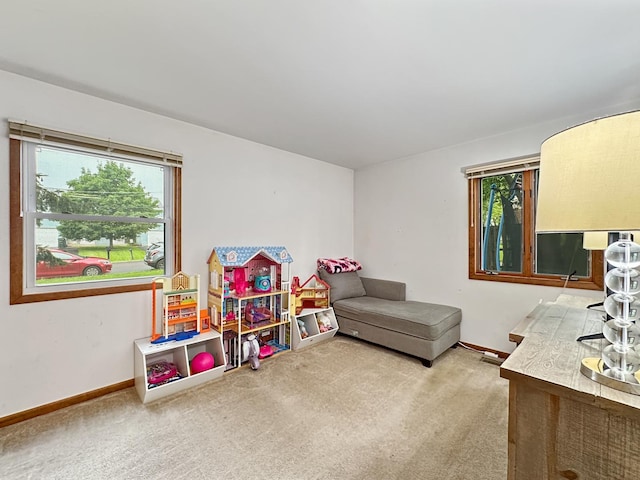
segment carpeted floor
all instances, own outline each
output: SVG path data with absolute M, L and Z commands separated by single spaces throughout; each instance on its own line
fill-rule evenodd
M 499 366 L 481 361 L 481 355 L 461 348 L 451 349 L 435 361 L 431 370 L 422 366 L 419 360 L 339 335 L 333 339 L 298 352 L 289 352 L 264 362 L 257 372 L 246 368 L 226 374 L 222 379 L 144 406 L 133 388 L 0 429 L 0 478 L 5 479 L 303 479 L 369 479 L 500 480 L 506 478 L 508 383 L 499 377 Z

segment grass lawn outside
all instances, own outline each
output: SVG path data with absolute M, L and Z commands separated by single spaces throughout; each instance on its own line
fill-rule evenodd
M 91 246 L 87 247 L 83 246 L 78 248 L 78 255 L 86 257 L 92 257 L 107 258 L 112 262 L 135 261 L 143 261 L 146 251 L 146 250 L 139 246 L 116 246 L 111 249 L 109 253 L 107 251 L 107 247 L 101 247 Z
M 76 282 L 98 281 L 103 280 L 128 278 L 151 277 L 155 277 L 164 276 L 164 271 L 160 269 L 152 269 L 147 271 L 141 272 L 117 273 L 110 273 L 92 277 L 81 276 L 75 277 L 60 277 L 56 278 L 40 279 L 36 281 L 36 285 L 54 284 Z

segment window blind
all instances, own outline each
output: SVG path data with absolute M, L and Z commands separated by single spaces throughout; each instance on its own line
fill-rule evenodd
M 530 170 L 539 168 L 540 160 L 540 154 L 531 155 L 504 160 L 496 162 L 492 162 L 465 167 L 461 169 L 462 172 L 467 179 L 479 178 Z
M 181 168 L 182 164 L 182 155 L 174 152 L 168 152 L 117 142 L 110 139 L 101 139 L 30 124 L 22 121 L 8 120 L 9 138 L 46 145 L 61 145 L 78 147 L 115 155 L 131 156 L 141 158 L 149 162 Z

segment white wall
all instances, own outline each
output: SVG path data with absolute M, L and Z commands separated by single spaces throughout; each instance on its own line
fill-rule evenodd
M 441 150 L 421 154 L 355 171 L 355 257 L 363 263 L 363 273 L 369 276 L 406 281 L 408 299 L 453 305 L 462 308 L 462 341 L 507 352 L 514 350 L 507 333 L 541 300 L 552 301 L 561 293 L 601 298 L 599 292 L 570 289 L 564 292 L 558 288 L 500 283 L 468 279 L 468 200 L 467 183 L 461 172 L 461 167 L 538 153 L 542 142 L 549 136 L 563 129 L 599 116 L 640 108 L 639 102 L 568 118 Z
M 541 141 L 557 131 L 599 115 L 640 108 L 640 103 L 591 113 L 363 169 L 355 173 L 350 170 L 272 148 L 0 71 L 0 117 L 13 119 L 154 148 L 178 151 L 184 155 L 183 184 L 183 270 L 206 276 L 206 260 L 213 245 L 283 244 L 294 256 L 293 272 L 303 280 L 313 273 L 317 256 L 353 255 L 365 265 L 364 274 L 407 282 L 408 298 L 460 306 L 463 311 L 462 340 L 503 351 L 512 351 L 507 332 L 541 300 L 554 300 L 562 289 L 469 280 L 467 276 L 467 186 L 459 170 L 464 166 L 538 152 Z M 5 176 L 0 202 L 0 218 L 4 218 L 4 228 L 0 229 L 0 262 L 6 274 L 0 276 L 0 342 L 0 363 L 4 369 L 0 392 L 0 417 L 133 378 L 133 340 L 150 335 L 150 293 L 143 292 L 9 306 L 9 205 L 8 180 Z M 8 173 L 8 138 L 0 135 L 0 167 Z M 591 296 L 597 292 L 570 292 Z
M 206 286 L 207 258 L 214 245 L 285 245 L 293 257 L 293 273 L 303 280 L 315 271 L 315 261 L 318 256 L 353 255 L 353 171 L 103 100 L 0 71 L 0 118 L 22 120 L 41 125 L 148 147 L 179 152 L 184 155 L 183 182 L 183 270 L 189 274 L 200 273 Z M 9 248 L 8 137 L 0 135 L 0 169 L 4 170 L 0 199 L 0 214 L 4 227 L 0 229 L 0 263 L 6 273 L 0 276 L 0 343 L 0 364 L 3 370 L 0 392 L 0 417 L 8 415 L 133 378 L 133 340 L 150 335 L 151 293 L 142 292 L 9 306 Z

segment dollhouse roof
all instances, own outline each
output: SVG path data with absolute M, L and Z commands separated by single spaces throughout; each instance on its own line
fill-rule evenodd
M 314 274 L 299 287 L 303 289 L 305 288 L 324 289 L 329 289 L 329 284 L 320 279 L 317 275 Z
M 232 247 L 220 246 L 214 247 L 208 261 L 209 264 L 214 255 L 217 255 L 220 264 L 224 266 L 242 266 L 260 254 L 279 264 L 286 263 L 290 263 L 294 261 L 284 246 L 259 246 L 249 247 L 245 246 L 239 247 Z

